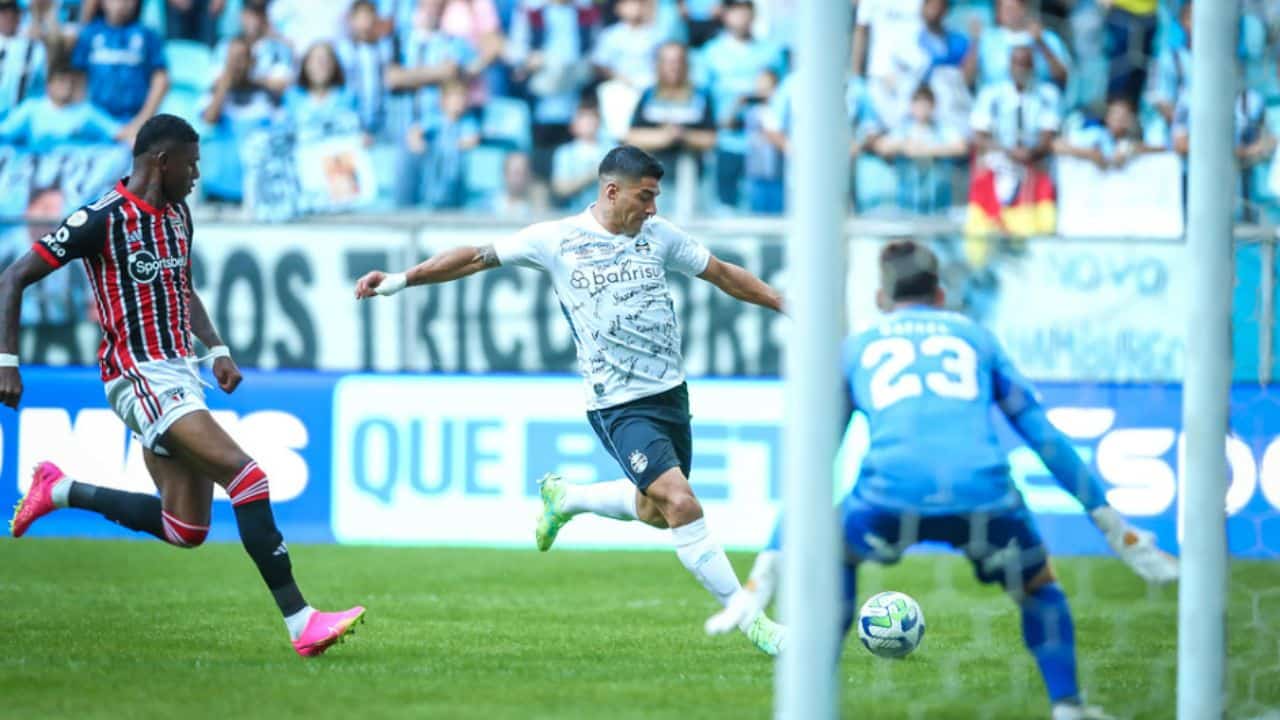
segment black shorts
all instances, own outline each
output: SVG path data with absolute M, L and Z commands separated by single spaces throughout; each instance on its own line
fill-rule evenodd
M 626 475 L 643 494 L 655 479 L 672 468 L 679 467 L 687 479 L 691 470 L 692 443 L 687 386 L 683 383 L 664 392 L 611 407 L 587 412 L 588 420 L 607 451 L 619 464 Z

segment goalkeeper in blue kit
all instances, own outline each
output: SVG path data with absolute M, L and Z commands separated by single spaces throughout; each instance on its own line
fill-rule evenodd
M 856 572 L 861 561 L 895 563 L 907 548 L 920 541 L 944 542 L 966 553 L 980 583 L 999 583 L 1020 607 L 1024 640 L 1045 680 L 1054 720 L 1083 720 L 1106 717 L 1099 709 L 1083 705 L 1077 684 L 1074 633 L 1070 610 L 1034 521 L 1012 479 L 996 435 L 995 406 L 1040 458 L 1059 484 L 1079 500 L 1118 556 L 1146 581 L 1167 582 L 1177 578 L 1177 560 L 1157 548 L 1152 533 L 1136 529 L 1108 505 L 1099 480 L 1083 462 L 1066 437 L 1050 423 L 1033 387 L 1017 372 L 992 334 L 966 317 L 944 310 L 936 257 L 931 250 L 908 239 L 888 244 L 881 253 L 878 304 L 886 314 L 879 324 L 847 340 L 843 349 L 843 371 L 850 408 L 866 414 L 871 438 L 856 484 L 840 508 L 846 557 L 843 573 L 843 629 L 847 633 L 856 612 Z M 707 620 L 707 631 L 715 635 L 736 627 L 736 619 L 755 613 L 769 603 L 777 581 L 780 532 L 776 527 L 768 547 L 757 559 L 750 581 L 724 610 Z

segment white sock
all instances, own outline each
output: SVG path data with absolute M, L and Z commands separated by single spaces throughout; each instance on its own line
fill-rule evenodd
M 60 508 L 65 508 L 69 506 L 69 494 L 73 480 L 69 477 L 65 477 L 54 484 L 50 492 L 51 499 L 55 507 Z
M 291 640 L 297 640 L 305 629 L 307 624 L 316 611 L 315 609 L 308 605 L 301 610 L 284 618 Z
M 756 591 L 771 598 L 776 589 L 775 585 L 779 574 L 778 569 L 780 562 L 780 551 L 765 550 L 758 553 L 748 579 L 754 583 Z
M 684 565 L 710 593 L 714 595 L 722 606 L 727 605 L 730 599 L 741 587 L 738 579 L 722 548 L 711 540 L 703 517 L 695 521 L 671 530 L 678 557 Z
M 565 492 L 563 503 L 563 511 L 571 515 L 587 512 L 602 516 L 624 521 L 637 520 L 636 497 L 637 491 L 635 486 L 625 478 L 611 481 L 585 484 L 564 483 Z

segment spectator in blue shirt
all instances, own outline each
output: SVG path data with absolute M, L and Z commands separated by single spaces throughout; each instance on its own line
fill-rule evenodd
M 1248 168 L 1270 157 L 1276 146 L 1276 142 L 1270 131 L 1266 121 L 1266 104 L 1262 95 L 1256 91 L 1248 88 L 1241 88 L 1233 103 L 1234 117 L 1234 136 L 1235 154 L 1241 168 Z M 1191 118 L 1190 103 L 1190 92 L 1183 94 L 1176 108 L 1171 132 L 1172 148 L 1181 155 L 1186 156 L 1189 151 L 1190 123 Z
M 120 138 L 123 125 L 86 101 L 75 101 L 77 73 L 70 67 L 56 65 L 50 68 L 46 96 L 26 99 L 0 122 L 0 142 L 22 145 L 37 153 L 45 153 L 60 145 L 71 143 L 96 143 L 111 142 Z
M 770 70 L 779 76 L 784 68 L 783 49 L 774 43 L 752 37 L 752 27 L 755 17 L 754 4 L 749 0 L 730 0 L 721 4 L 720 15 L 724 30 L 704 46 L 695 59 L 695 77 L 700 85 L 707 88 L 711 94 L 720 130 L 717 137 L 716 168 L 718 196 L 721 203 L 732 208 L 738 205 L 744 163 L 747 150 L 747 141 L 740 122 L 743 101 L 755 91 L 762 70 Z
M 678 4 L 681 17 L 687 25 L 689 46 L 697 50 L 716 35 L 723 20 L 724 8 L 732 3 L 719 0 L 679 0 Z
M 91 23 L 83 29 L 72 54 L 72 65 L 87 74 L 88 100 L 125 125 L 124 134 L 131 139 L 146 120 L 156 112 L 170 86 L 166 70 L 162 38 L 136 20 L 138 0 L 104 0 L 104 17 Z
M 766 130 L 768 107 L 779 81 L 776 73 L 770 69 L 764 69 L 759 73 L 754 94 L 746 97 L 740 105 L 741 121 L 747 143 L 747 150 L 743 168 L 747 186 L 748 209 L 753 213 L 774 215 L 782 213 L 785 207 L 784 160 L 783 154 L 770 138 Z
M 594 41 L 600 30 L 600 13 L 590 0 L 536 0 L 519 9 L 514 16 L 505 53 L 515 81 L 522 84 L 532 103 L 532 140 L 534 147 L 533 165 L 535 173 L 541 177 L 549 176 L 548 160 L 554 148 L 570 140 L 570 125 L 584 88 L 591 79 L 593 71 L 589 58 Z
M 226 63 L 222 72 L 215 82 L 212 90 L 202 103 L 201 117 L 207 124 L 235 134 L 268 124 L 271 120 L 278 103 L 274 94 L 252 81 L 252 57 L 248 42 L 243 38 L 238 37 L 230 40 L 227 46 Z
M 997 26 L 984 31 L 977 45 L 971 48 L 965 63 L 965 73 L 971 84 L 976 80 L 978 89 L 1008 81 L 1011 75 L 1009 60 L 1011 48 L 1028 45 L 1033 49 L 1035 76 L 1038 80 L 1051 82 L 1060 88 L 1066 87 L 1071 59 L 1065 43 L 1055 32 L 1044 28 L 1040 22 L 1032 17 L 1027 7 L 1027 0 L 997 0 Z
M 245 0 L 240 16 L 240 36 L 248 43 L 252 57 L 250 76 L 254 83 L 270 91 L 278 97 L 283 95 L 295 80 L 295 72 L 293 51 L 285 41 L 274 35 L 267 15 L 266 0 Z M 226 66 L 228 40 L 220 44 L 214 54 L 214 65 L 221 67 Z
M 200 103 L 200 117 L 210 128 L 203 139 L 206 145 L 214 143 L 202 161 L 202 185 L 206 197 L 237 201 L 242 200 L 245 168 L 238 148 L 243 148 L 253 133 L 271 125 L 277 112 L 277 97 L 252 79 L 252 57 L 249 44 L 244 38 L 238 37 L 230 40 L 226 47 L 226 63 L 211 91 Z
M 1146 144 L 1138 122 L 1135 107 L 1127 95 L 1113 97 L 1109 100 L 1102 124 L 1092 123 L 1073 132 L 1055 142 L 1054 150 L 1056 154 L 1079 158 L 1092 162 L 1100 169 L 1121 168 L 1138 155 L 1158 151 L 1162 149 Z
M 571 126 L 572 140 L 556 148 L 554 152 L 551 177 L 554 194 L 562 205 L 581 210 L 590 205 L 595 200 L 599 164 L 609 148 L 601 142 L 599 110 L 595 105 L 584 103 L 576 111 Z
M 494 217 L 510 220 L 528 221 L 535 217 L 546 209 L 546 195 L 543 186 L 535 182 L 531 167 L 532 163 L 529 155 L 521 151 L 507 152 L 503 159 L 502 188 L 484 203 Z
M 345 79 L 333 47 L 328 42 L 320 42 L 313 45 L 303 58 L 297 87 L 290 89 L 284 99 L 285 108 L 297 131 L 299 143 L 331 136 L 360 133 L 360 124 L 353 97 L 344 89 Z
M 654 84 L 654 61 L 659 47 L 670 38 L 655 20 L 656 12 L 653 0 L 619 0 L 614 7 L 619 21 L 606 27 L 598 39 L 592 54 L 592 60 L 602 80 L 616 80 L 639 90 Z
M 0 5 L 0 118 L 29 97 L 37 97 L 44 91 L 46 68 L 46 51 L 42 42 L 19 33 L 21 14 L 16 0 L 1 0 Z
M 219 19 L 226 6 L 226 0 L 167 0 L 166 16 L 167 38 L 197 41 L 212 47 L 216 40 Z
M 479 144 L 480 132 L 474 118 L 467 115 L 467 85 L 455 80 L 444 83 L 440 93 L 440 116 L 430 127 L 420 128 L 415 126 L 409 133 L 407 147 L 416 167 L 408 168 L 411 172 L 402 178 L 402 183 L 419 178 L 420 182 L 416 188 L 411 184 L 401 187 L 397 199 L 402 207 L 421 203 L 430 209 L 461 209 L 467 200 L 465 161 L 467 152 Z
M 377 11 L 371 0 L 357 0 L 351 7 L 348 19 L 349 37 L 340 40 L 337 47 L 347 81 L 347 87 L 355 98 L 363 129 L 371 137 L 379 136 L 384 131 L 386 108 L 385 71 L 395 59 L 395 47 L 391 38 L 377 36 Z
M 448 35 L 440 29 L 444 0 L 421 0 L 418 11 L 414 16 L 414 26 L 401 43 L 401 57 L 387 67 L 386 82 L 389 90 L 398 94 L 396 117 L 392 119 L 390 131 L 400 137 L 414 124 L 426 130 L 441 121 L 440 88 L 442 84 L 454 80 L 468 82 L 475 77 L 477 55 L 472 47 L 463 39 Z
M 960 160 L 969 154 L 964 130 L 941 121 L 937 115 L 935 96 L 929 85 L 921 84 L 913 94 L 907 121 L 894 125 L 879 142 L 876 150 L 893 160 L 898 179 L 898 207 L 920 214 L 938 213 L 951 206 L 953 174 Z
M 921 11 L 924 24 L 919 37 L 920 48 L 924 51 L 928 64 L 923 81 L 927 82 L 935 69 L 944 67 L 951 68 L 962 68 L 970 46 L 969 39 L 962 33 L 947 28 L 944 23 L 950 7 L 950 0 L 924 0 Z

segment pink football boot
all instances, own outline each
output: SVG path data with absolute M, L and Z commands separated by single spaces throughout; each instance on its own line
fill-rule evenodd
M 15 507 L 15 511 L 10 523 L 11 535 L 16 538 L 22 537 L 34 521 L 57 509 L 52 500 L 51 493 L 54 486 L 66 476 L 54 463 L 45 461 L 37 464 L 34 470 L 32 484 L 24 496 Z

